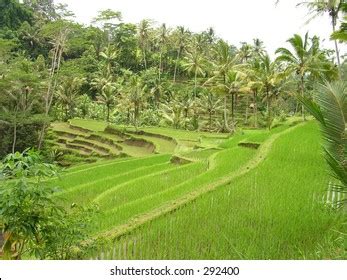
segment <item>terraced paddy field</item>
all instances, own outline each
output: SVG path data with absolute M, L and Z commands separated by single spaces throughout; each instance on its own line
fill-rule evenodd
M 92 135 L 98 135 L 111 140 L 122 147 L 122 151 L 128 151 L 126 140 L 153 143 L 153 152 L 134 154 L 125 158 L 101 159 L 94 163 L 80 165 L 67 169 L 59 180 L 53 180 L 50 184 L 59 185 L 62 190 L 55 195 L 60 198 L 64 207 L 74 203 L 85 206 L 97 204 L 99 209 L 92 222 L 90 238 L 85 244 L 106 244 L 90 247 L 87 258 L 102 259 L 261 259 L 344 258 L 341 244 L 345 241 L 338 232 L 344 232 L 345 226 L 339 216 L 328 211 L 324 201 L 325 192 L 329 179 L 320 147 L 318 129 L 314 122 L 300 123 L 288 123 L 271 130 L 245 130 L 232 136 L 226 135 L 171 130 L 166 128 L 145 128 L 137 132 L 130 128 L 110 127 L 102 123 L 73 119 L 70 124 L 64 124 L 71 133 L 70 129 L 81 138 L 87 139 Z M 140 149 L 150 146 L 143 145 L 134 146 Z M 58 131 L 62 124 L 57 124 L 54 130 Z M 189 146 L 184 141 L 197 143 Z

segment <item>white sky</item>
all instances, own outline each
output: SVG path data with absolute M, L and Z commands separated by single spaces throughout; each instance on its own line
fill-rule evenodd
M 142 19 L 152 19 L 158 23 L 165 23 L 171 27 L 182 25 L 196 32 L 205 30 L 209 27 L 213 27 L 217 35 L 232 44 L 239 46 L 239 42 L 252 42 L 253 38 L 260 38 L 264 43 L 271 56 L 278 47 L 288 46 L 285 41 L 295 33 L 303 35 L 310 29 L 310 36 L 317 35 L 324 41 L 322 46 L 333 49 L 334 45 L 329 39 L 331 28 L 329 17 L 318 17 L 306 25 L 306 21 L 310 18 L 305 7 L 295 7 L 300 0 L 281 0 L 279 4 L 275 5 L 276 0 L 158 0 L 69 0 L 57 0 L 56 2 L 66 3 L 76 16 L 76 21 L 87 24 L 96 16 L 97 11 L 109 8 L 122 13 L 124 22 L 138 23 Z M 347 47 L 340 46 L 341 54 L 345 54 Z

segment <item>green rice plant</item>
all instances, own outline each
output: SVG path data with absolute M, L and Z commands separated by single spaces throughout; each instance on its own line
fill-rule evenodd
M 83 169 L 76 169 L 69 171 L 62 175 L 60 179 L 52 180 L 51 183 L 59 186 L 62 191 L 77 187 L 80 185 L 92 182 L 96 180 L 103 180 L 109 176 L 113 176 L 128 172 L 133 169 L 151 165 L 156 164 L 168 162 L 170 159 L 170 155 L 158 155 L 150 157 L 144 158 L 119 161 L 105 161 L 104 163 L 94 164 L 89 167 L 87 164 Z
M 216 154 L 210 166 L 208 166 L 209 170 L 191 177 L 181 183 L 177 182 L 158 192 L 151 192 L 120 205 L 115 206 L 112 210 L 108 210 L 99 220 L 100 222 L 97 228 L 98 231 L 110 230 L 112 235 L 112 228 L 114 228 L 121 223 L 131 220 L 131 218 L 144 212 L 145 219 L 149 218 L 153 215 L 160 215 L 161 207 L 167 204 L 174 204 L 186 195 L 189 197 L 189 193 L 194 192 L 202 194 L 207 191 L 203 190 L 210 184 L 219 179 L 235 172 L 250 159 L 255 152 L 254 150 L 237 147 L 232 149 L 223 151 Z M 232 164 L 228 164 L 231 154 L 235 160 Z M 188 174 L 193 175 L 191 168 Z M 152 215 L 147 213 L 153 211 Z
M 165 215 L 139 228 L 115 241 L 114 246 L 104 256 L 114 259 L 304 259 L 337 258 L 341 257 L 339 249 L 332 250 L 333 243 L 329 242 L 335 235 L 334 231 L 336 226 L 341 225 L 341 220 L 336 216 L 325 210 L 321 203 L 325 185 L 329 178 L 325 171 L 326 166 L 319 150 L 319 143 L 315 140 L 318 135 L 317 127 L 312 123 L 298 127 L 289 133 L 278 138 L 264 161 L 244 176 L 237 177 L 229 184 L 205 195 L 193 202 L 172 213 Z M 224 161 L 220 157 L 216 156 L 216 160 Z M 229 161 L 234 162 L 233 158 L 229 155 Z
M 96 197 L 100 195 L 104 192 L 116 186 L 121 185 L 128 182 L 130 177 L 134 180 L 156 172 L 161 172 L 168 169 L 172 168 L 172 165 L 168 162 L 164 163 L 153 164 L 153 165 L 134 168 L 127 172 L 114 175 L 106 176 L 103 178 L 89 182 L 90 183 L 81 184 L 69 189 L 66 191 L 61 193 L 60 196 L 63 197 L 65 203 L 71 204 L 72 203 L 78 204 L 87 205 L 93 201 Z
M 182 186 L 187 181 L 192 181 L 188 178 L 191 176 L 195 176 L 204 170 L 204 165 L 201 163 L 194 163 L 189 166 L 185 166 L 174 170 L 170 170 L 151 175 L 121 186 L 119 187 L 124 189 L 117 189 L 110 193 L 104 195 L 99 199 L 95 201 L 99 203 L 101 210 L 100 216 L 95 224 L 95 234 L 113 229 L 120 225 L 125 224 L 133 219 L 137 219 L 140 214 L 146 215 L 148 212 L 161 206 L 171 199 L 176 198 L 175 193 L 180 194 L 177 190 L 178 186 Z
M 204 171 L 205 165 L 199 162 L 196 163 L 180 166 L 167 170 L 163 170 L 155 173 L 151 173 L 147 176 L 132 180 L 121 185 L 117 185 L 96 197 L 94 202 L 99 204 L 102 209 L 109 209 L 139 198 L 161 191 L 185 181 L 190 177 L 198 174 Z

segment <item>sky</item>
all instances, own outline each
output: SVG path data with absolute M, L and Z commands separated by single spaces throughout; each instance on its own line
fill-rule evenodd
M 317 35 L 323 40 L 323 47 L 334 49 L 334 44 L 329 39 L 331 32 L 331 25 L 328 15 L 316 18 L 307 24 L 309 18 L 308 11 L 304 6 L 296 7 L 300 0 L 280 0 L 279 4 L 275 5 L 276 0 L 158 0 L 98 0 L 94 1 L 70 0 L 59 0 L 60 3 L 66 3 L 76 16 L 75 21 L 85 24 L 89 24 L 99 11 L 107 8 L 122 12 L 124 22 L 138 23 L 141 19 L 152 19 L 158 24 L 165 23 L 171 27 L 182 25 L 195 32 L 203 31 L 210 27 L 215 29 L 216 35 L 238 47 L 241 42 L 252 42 L 255 37 L 263 41 L 270 55 L 273 56 L 275 51 L 278 47 L 288 47 L 286 40 L 296 33 L 303 35 L 309 30 L 310 36 Z M 346 54 L 347 47 L 340 46 L 341 54 Z

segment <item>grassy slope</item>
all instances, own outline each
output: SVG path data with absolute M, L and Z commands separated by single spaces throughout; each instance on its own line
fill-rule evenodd
M 103 132 L 107 125 L 105 122 L 103 122 L 95 120 L 85 119 L 74 119 L 70 120 L 70 122 L 72 125 L 80 127 L 91 130 L 97 132 Z
M 117 242 L 116 254 L 112 254 L 112 258 L 172 259 L 292 259 L 325 257 L 322 250 L 332 245 L 328 242 L 334 218 L 319 205 L 328 179 L 318 140 L 319 136 L 315 124 L 309 123 L 279 138 L 275 143 L 268 157 L 256 168 L 245 175 L 236 179 L 230 184 L 211 193 L 205 195 L 191 204 L 172 214 L 164 216 L 141 228 Z M 124 251 L 120 248 L 134 248 Z
M 107 123 L 100 121 L 92 120 L 76 119 L 72 119 L 70 122 L 72 125 L 91 130 L 96 132 L 96 134 L 115 140 L 120 140 L 116 135 L 110 135 L 103 132 L 107 126 Z M 131 135 L 135 137 L 139 137 L 154 143 L 156 146 L 156 151 L 160 153 L 166 154 L 173 153 L 176 147 L 175 143 L 167 140 L 156 137 L 140 135 L 140 136 L 133 134 Z M 142 156 L 147 155 L 146 151 L 141 151 L 144 149 L 139 149 L 138 147 L 134 147 L 122 145 L 125 153 L 127 153 L 132 156 Z

